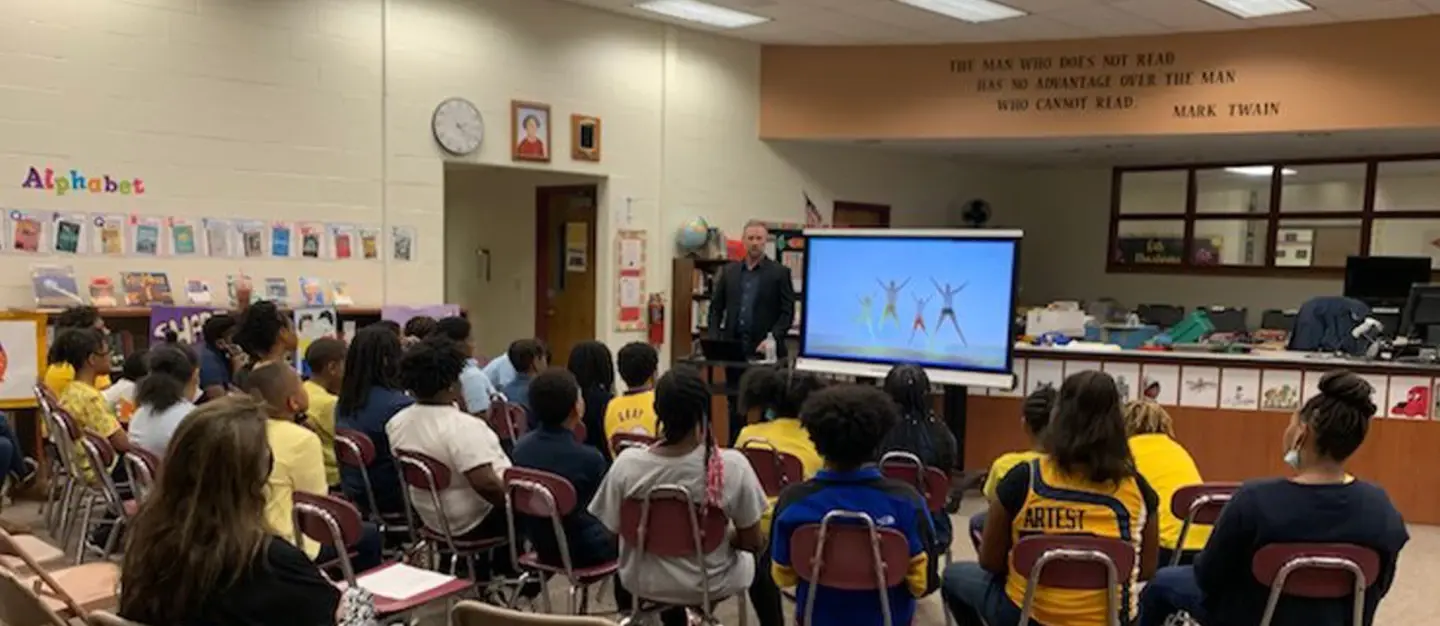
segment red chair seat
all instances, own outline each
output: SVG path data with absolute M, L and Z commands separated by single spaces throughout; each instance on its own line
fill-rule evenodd
M 618 570 L 618 561 L 611 561 L 599 565 L 588 567 L 575 567 L 574 573 L 580 584 L 588 584 L 604 578 L 613 574 Z M 541 562 L 538 556 L 534 551 L 519 556 L 518 561 L 522 567 L 558 574 L 563 574 L 565 569 L 561 566 L 551 565 Z

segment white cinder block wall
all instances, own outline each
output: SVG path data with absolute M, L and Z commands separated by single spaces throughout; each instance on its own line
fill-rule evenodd
M 164 216 L 347 222 L 417 228 L 415 262 L 73 257 L 41 258 L 6 253 L 0 272 L 0 306 L 29 306 L 31 263 L 56 262 L 72 264 L 83 287 L 91 276 L 130 270 L 167 271 L 175 284 L 202 277 L 223 290 L 225 275 L 241 270 L 255 277 L 312 275 L 349 282 L 358 304 L 431 303 L 465 295 L 447 292 L 446 247 L 517 225 L 469 224 L 459 215 L 446 232 L 445 159 L 432 141 L 429 122 L 434 105 L 451 95 L 469 98 L 483 111 L 489 136 L 479 152 L 462 162 L 509 167 L 509 100 L 537 100 L 552 105 L 553 163 L 526 168 L 602 178 L 597 266 L 602 268 L 597 336 L 616 342 L 632 339 L 613 331 L 613 232 L 622 226 L 650 231 L 649 291 L 668 290 L 673 229 L 693 215 L 733 232 L 748 218 L 801 221 L 804 191 L 825 211 L 834 199 L 890 204 L 896 225 L 942 225 L 957 221 L 945 208 L 955 199 L 1005 195 L 1004 177 L 935 158 L 885 153 L 852 146 L 772 146 L 757 140 L 759 48 L 755 45 L 546 0 L 7 0 L 0 26 L 0 169 L 10 182 L 0 187 L 0 206 L 35 211 L 113 212 Z M 144 196 L 45 193 L 20 188 L 31 165 L 145 179 Z M 603 162 L 590 164 L 569 159 L 569 114 L 593 114 L 603 118 Z M 451 192 L 451 211 L 473 204 L 486 193 L 483 186 Z M 474 250 L 462 250 L 450 259 L 453 274 Z

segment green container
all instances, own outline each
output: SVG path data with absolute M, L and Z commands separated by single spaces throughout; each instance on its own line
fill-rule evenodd
M 1207 312 L 1197 309 L 1188 315 L 1173 327 L 1166 332 L 1174 344 L 1198 343 L 1215 330 L 1214 324 L 1210 321 Z

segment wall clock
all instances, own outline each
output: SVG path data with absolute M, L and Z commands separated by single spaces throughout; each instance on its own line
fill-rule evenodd
M 437 143 L 447 152 L 453 155 L 462 156 L 472 153 L 480 147 L 484 136 L 484 124 L 481 114 L 474 104 L 465 99 L 456 97 L 444 100 L 436 108 L 432 116 L 432 132 Z

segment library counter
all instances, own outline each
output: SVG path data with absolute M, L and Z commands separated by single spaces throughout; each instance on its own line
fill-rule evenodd
M 1015 350 L 1015 372 L 1019 382 L 1014 391 L 970 389 L 966 404 L 964 456 L 968 470 L 982 468 L 1002 453 L 1030 447 L 1020 423 L 1022 395 L 1046 384 L 1058 388 L 1066 374 L 1096 368 L 1111 374 L 1128 400 L 1144 394 L 1164 405 L 1174 420 L 1176 436 L 1195 459 L 1206 481 L 1237 481 L 1286 475 L 1281 440 L 1291 414 L 1317 391 L 1319 377 L 1335 369 L 1347 369 L 1363 376 L 1374 387 L 1377 410 L 1364 443 L 1349 462 L 1350 473 L 1384 487 L 1408 523 L 1440 524 L 1440 472 L 1430 466 L 1440 449 L 1440 371 L 1440 366 L 1344 359 L 1325 354 L 1259 351 L 1246 355 L 1180 352 L 1098 351 L 1022 346 Z

